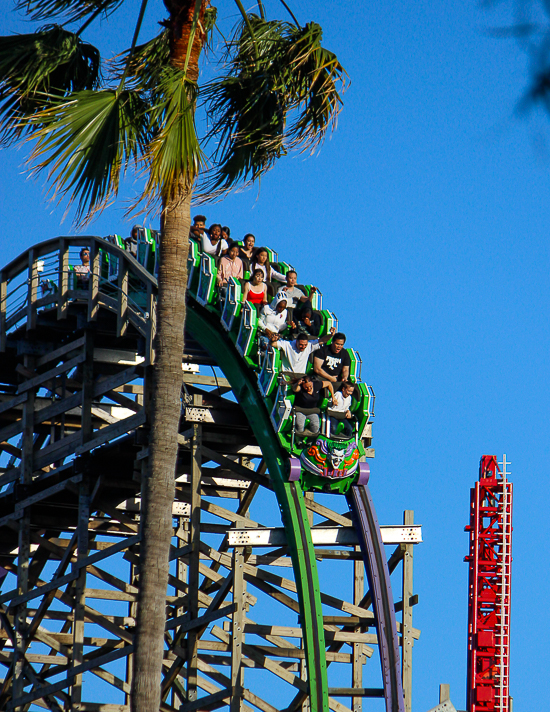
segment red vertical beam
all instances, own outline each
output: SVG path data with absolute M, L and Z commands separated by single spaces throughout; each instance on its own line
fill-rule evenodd
M 466 559 L 469 564 L 467 699 L 467 712 L 509 712 L 509 645 L 512 525 L 512 485 L 506 479 L 506 473 L 501 474 L 495 456 L 483 456 L 481 460 L 479 480 L 471 491 L 470 502 L 470 524 L 466 528 L 470 535 L 470 550 Z

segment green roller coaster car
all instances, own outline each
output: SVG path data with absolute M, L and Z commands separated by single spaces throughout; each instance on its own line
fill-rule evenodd
M 314 442 L 304 448 L 300 457 L 302 469 L 300 480 L 302 488 L 306 491 L 327 491 L 345 494 L 356 480 L 360 472 L 360 459 L 364 453 L 354 437 L 344 441 L 330 439 L 323 435 L 319 435 Z
M 280 351 L 269 348 L 262 354 L 258 347 L 258 312 L 254 306 L 243 300 L 243 281 L 230 278 L 225 293 L 221 298 L 216 285 L 217 265 L 215 257 L 202 252 L 198 241 L 190 239 L 188 262 L 188 293 L 213 315 L 219 318 L 228 338 L 234 345 L 248 367 L 256 373 L 257 385 L 270 416 L 271 422 L 280 442 L 293 464 L 291 480 L 299 479 L 304 490 L 327 491 L 344 494 L 359 480 L 368 466 L 363 462 L 365 451 L 362 437 L 369 437 L 367 426 L 374 416 L 374 393 L 371 387 L 361 381 L 361 360 L 358 353 L 351 348 L 347 349 L 351 363 L 349 379 L 355 384 L 354 398 L 350 409 L 353 414 L 354 436 L 347 440 L 342 440 L 338 429 L 330 436 L 325 412 L 328 404 L 326 397 L 320 405 L 321 431 L 314 440 L 307 443 L 295 437 L 294 394 L 288 381 L 289 374 L 284 374 Z M 141 228 L 138 235 L 137 260 L 152 273 L 156 274 L 158 255 L 158 232 Z M 332 327 L 338 328 L 338 321 L 333 313 L 323 308 L 321 291 L 314 291 L 310 285 L 303 285 L 304 289 L 321 318 L 320 336 L 328 334 Z M 267 248 L 270 262 L 284 273 L 292 268 L 289 264 L 278 260 L 277 252 Z M 110 271 L 109 277 L 113 280 L 118 271 L 118 264 L 104 264 Z M 115 244 L 125 249 L 124 241 L 119 238 Z M 287 333 L 281 333 L 282 338 L 293 338 Z

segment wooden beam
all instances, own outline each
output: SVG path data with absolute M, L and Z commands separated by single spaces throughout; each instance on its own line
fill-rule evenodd
M 191 454 L 192 460 L 190 505 L 191 503 L 189 542 L 191 549 L 189 560 L 188 612 L 190 620 L 198 619 L 199 612 L 199 590 L 200 582 L 199 578 L 201 526 L 201 477 L 202 455 L 202 427 L 201 423 L 194 423 L 193 428 L 193 433 Z M 197 691 L 198 637 L 196 629 L 191 629 L 188 637 L 187 660 L 187 696 L 188 704 L 192 704 L 197 702 L 198 695 Z M 200 406 L 202 402 L 200 396 L 194 396 L 194 404 Z
M 233 611 L 231 631 L 231 688 L 232 692 L 230 704 L 230 712 L 241 712 L 242 706 L 244 682 L 242 660 L 244 637 L 244 594 L 245 590 L 244 577 L 244 551 L 242 547 L 236 547 L 233 553 Z
M 402 680 L 405 708 L 405 712 L 412 712 L 412 669 L 413 627 L 412 623 L 413 613 L 413 608 L 410 603 L 413 593 L 413 547 L 410 543 L 403 545 L 402 598 Z M 414 521 L 414 511 L 405 509 L 403 520 L 404 525 L 412 525 Z

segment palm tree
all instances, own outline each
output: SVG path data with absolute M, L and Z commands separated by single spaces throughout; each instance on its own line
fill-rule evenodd
M 132 708 L 141 712 L 158 712 L 165 623 L 165 594 L 167 586 L 181 389 L 181 358 L 184 334 L 186 267 L 192 191 L 205 200 L 257 179 L 290 149 L 313 150 L 336 121 L 345 74 L 335 55 L 321 46 L 322 30 L 315 22 L 301 26 L 283 0 L 291 21 L 268 20 L 261 0 L 257 0 L 257 13 L 246 12 L 240 0 L 234 0 L 242 19 L 222 45 L 222 54 L 208 53 L 218 70 L 206 84 L 199 86 L 199 57 L 216 27 L 216 11 L 207 0 L 164 0 L 168 16 L 158 37 L 138 46 L 138 37 L 148 0 L 142 0 L 131 47 L 103 64 L 99 50 L 81 39 L 85 30 L 95 21 L 125 8 L 125 0 L 15 0 L 15 7 L 36 23 L 51 22 L 28 34 L 0 37 L 0 139 L 3 145 L 31 141 L 30 164 L 36 171 L 46 170 L 55 196 L 76 204 L 76 222 L 88 221 L 117 197 L 122 174 L 128 169 L 147 171 L 142 198 L 149 210 L 160 207 L 162 240 L 158 287 L 156 352 L 147 487 L 144 498 L 140 585 L 132 697 Z M 205 110 L 209 128 L 199 140 L 195 119 L 197 106 Z

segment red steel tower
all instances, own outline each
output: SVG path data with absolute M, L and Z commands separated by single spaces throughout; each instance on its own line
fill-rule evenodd
M 469 556 L 465 557 L 469 564 L 468 664 L 467 675 L 467 712 L 509 712 L 509 677 L 511 576 L 512 548 L 512 508 L 513 486 L 507 479 L 507 462 L 504 454 L 501 470 L 495 456 L 484 455 L 480 461 L 479 480 L 471 490 L 470 513 L 470 524 L 465 528 L 470 534 Z

